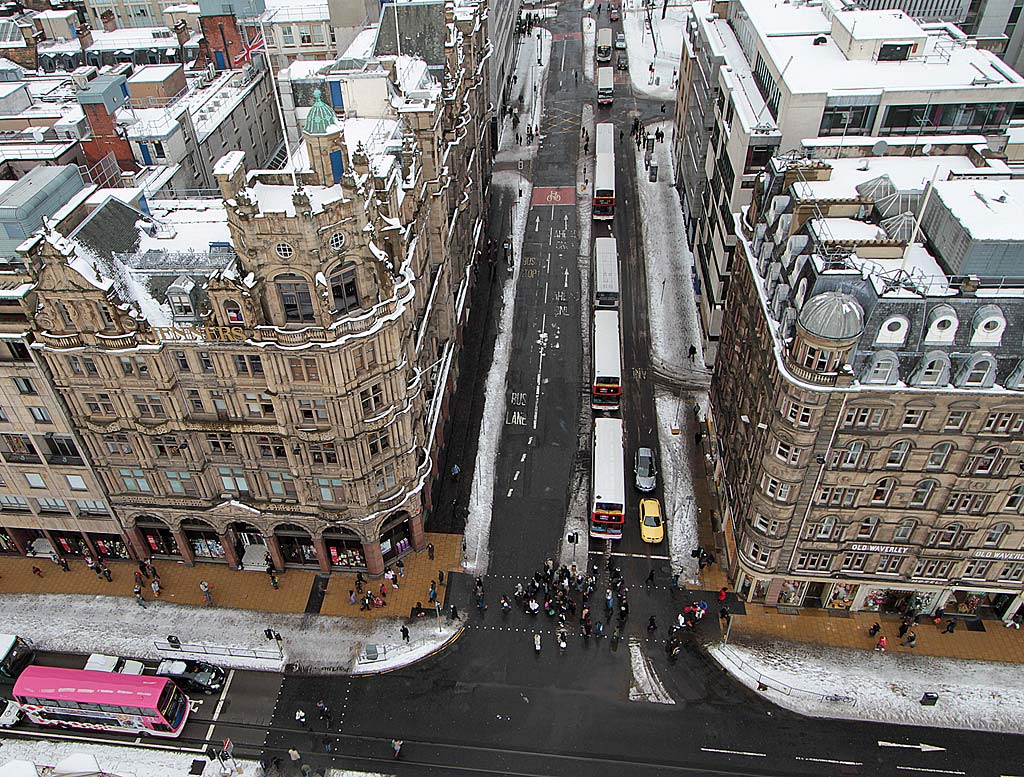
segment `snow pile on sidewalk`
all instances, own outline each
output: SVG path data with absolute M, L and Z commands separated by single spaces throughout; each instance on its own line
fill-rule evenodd
M 674 101 L 675 91 L 674 82 L 678 72 L 685 32 L 685 20 L 690 8 L 689 4 L 668 6 L 666 18 L 662 19 L 662 8 L 660 4 L 649 10 L 643 8 L 641 0 L 627 0 L 623 5 L 622 18 L 630 61 L 630 75 L 634 89 L 653 98 L 669 102 Z M 658 81 L 657 86 L 652 81 L 649 67 L 654 62 L 654 76 Z M 653 35 L 647 26 L 648 16 L 653 24 Z
M 189 774 L 194 760 L 207 758 L 202 751 L 178 752 L 169 750 L 138 747 L 85 744 L 79 741 L 69 742 L 45 739 L 41 740 L 28 740 L 4 738 L 0 774 L 11 761 L 25 761 L 42 766 L 60 765 L 78 768 L 61 773 L 69 775 L 81 774 L 86 777 L 97 772 L 89 770 L 97 766 L 106 777 L 181 777 Z M 263 771 L 257 762 L 235 758 L 234 765 L 242 769 L 231 773 L 238 777 L 257 777 Z M 222 773 L 217 760 L 207 760 L 201 777 L 217 777 Z
M 500 169 L 492 175 L 492 185 L 497 189 L 507 189 L 512 192 L 515 205 L 511 240 L 515 264 L 511 277 L 506 280 L 502 292 L 502 309 L 498 325 L 498 333 L 486 382 L 485 402 L 465 532 L 465 551 L 463 563 L 466 570 L 476 575 L 485 575 L 489 562 L 489 537 L 494 498 L 495 470 L 506 407 L 506 381 L 511 351 L 511 340 L 515 309 L 515 300 L 530 202 L 532 198 L 532 182 L 515 172 Z M 541 29 L 541 37 L 531 36 L 535 46 L 539 44 L 542 58 L 542 66 L 522 64 L 531 61 L 523 47 L 517 69 L 526 107 L 522 113 L 539 125 L 542 114 L 544 92 L 551 50 L 551 33 Z M 499 152 L 495 159 L 496 166 L 523 153 L 515 142 L 510 122 L 506 119 L 508 131 L 503 132 Z M 535 157 L 539 147 L 539 139 L 526 148 L 530 157 Z M 524 75 L 532 72 L 528 83 Z M 525 127 L 521 126 L 520 134 L 525 134 Z
M 659 704 L 672 705 L 676 703 L 664 686 L 645 653 L 639 638 L 632 635 L 629 639 L 629 647 L 631 667 L 631 680 L 629 692 L 629 701 L 642 701 Z
M 647 131 L 652 135 L 659 129 L 665 133 L 663 142 L 655 143 L 652 162 L 659 165 L 658 182 L 648 182 L 648 171 L 644 165 L 644 151 L 638 151 L 635 156 L 641 211 L 646 216 L 642 219 L 647 282 L 650 332 L 654 354 L 662 360 L 678 367 L 704 368 L 701 353 L 693 366 L 688 361 L 688 351 L 690 344 L 701 348 L 702 338 L 698 319 L 692 272 L 693 259 L 687 244 L 684 220 L 678 193 L 673 186 L 674 177 L 671 150 L 673 124 L 670 120 L 647 125 Z
M 585 18 L 582 20 L 583 62 L 584 74 L 587 80 L 593 83 L 595 75 L 595 62 L 596 30 L 597 26 L 596 21 L 590 18 Z
M 398 647 L 402 643 L 399 618 L 354 618 L 271 613 L 219 608 L 206 608 L 155 602 L 143 610 L 124 597 L 64 595 L 25 595 L 8 595 L 0 599 L 0 621 L 8 631 L 33 640 L 38 650 L 75 653 L 99 652 L 146 659 L 164 658 L 155 641 L 174 634 L 183 643 L 230 647 L 239 653 L 247 651 L 272 651 L 276 644 L 267 640 L 263 630 L 270 628 L 281 634 L 285 661 L 311 670 L 352 673 L 366 644 Z M 425 617 L 409 624 L 413 651 L 400 650 L 387 668 L 378 662 L 372 672 L 407 664 L 441 648 L 458 631 L 443 620 L 441 634 L 434 618 Z M 269 663 L 249 657 L 214 655 L 206 658 L 223 667 L 279 670 L 283 661 Z
M 1017 733 L 1024 729 L 1024 680 L 1019 665 L 948 659 L 902 653 L 880 653 L 785 642 L 758 643 L 709 646 L 709 653 L 738 680 L 756 691 L 760 682 L 769 688 L 761 693 L 778 706 L 810 716 Z M 934 692 L 940 696 L 935 706 L 923 706 L 919 702 L 925 692 Z
M 671 430 L 675 427 L 677 414 L 681 415 L 692 412 L 686 401 L 680 403 L 679 397 L 659 388 L 655 393 L 661 474 L 666 504 L 664 505 L 672 570 L 690 585 L 695 587 L 700 582 L 698 561 L 691 556 L 691 550 L 699 546 L 698 533 L 700 510 L 696 503 L 692 469 L 693 441 L 687 433 L 673 435 Z

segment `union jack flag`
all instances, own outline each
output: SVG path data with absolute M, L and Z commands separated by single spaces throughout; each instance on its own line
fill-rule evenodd
M 233 57 L 233 61 L 235 65 L 250 62 L 254 53 L 267 50 L 262 32 L 257 32 L 249 42 L 243 44 L 243 48 L 241 52 Z

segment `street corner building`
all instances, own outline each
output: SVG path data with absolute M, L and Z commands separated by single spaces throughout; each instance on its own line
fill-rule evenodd
M 1024 204 L 1024 186 L 1000 155 L 959 138 L 922 139 L 884 149 L 873 139 L 816 139 L 797 152 L 773 158 L 757 180 L 750 205 L 735 215 L 736 260 L 712 391 L 715 467 L 730 574 L 742 598 L 769 606 L 926 615 L 942 608 L 947 616 L 1011 619 L 1020 606 L 1024 574 L 1024 290 L 1020 272 L 1024 233 L 1017 215 Z
M 243 151 L 224 153 L 212 169 L 220 193 L 177 198 L 118 189 L 79 197 L 48 219 L 43 230 L 22 243 L 7 289 L 27 334 L 12 346 L 0 369 L 27 362 L 33 374 L 9 376 L 22 397 L 50 390 L 54 433 L 4 435 L 5 479 L 2 541 L 23 554 L 36 539 L 54 546 L 70 531 L 77 541 L 61 553 L 83 553 L 110 539 L 124 556 L 227 563 L 236 568 L 297 567 L 381 573 L 387 563 L 422 546 L 450 393 L 456 384 L 460 328 L 468 318 L 475 269 L 485 237 L 486 185 L 490 173 L 487 16 L 481 4 L 435 4 L 435 23 L 444 29 L 444 61 L 436 68 L 409 54 L 340 61 L 336 70 L 352 69 L 345 107 L 331 107 L 317 91 L 282 169 L 246 169 Z M 63 490 L 83 488 L 90 498 L 53 500 L 14 465 L 56 482 L 68 464 L 81 463 L 83 474 Z M 86 503 L 106 512 L 103 520 L 91 518 Z M 43 503 L 63 501 L 59 512 Z M 41 472 L 39 455 L 53 471 Z

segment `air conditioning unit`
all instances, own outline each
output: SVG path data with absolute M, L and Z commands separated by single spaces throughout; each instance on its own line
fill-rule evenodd
M 214 80 L 217 76 L 217 72 L 215 64 L 211 63 L 207 65 L 206 72 L 210 80 Z

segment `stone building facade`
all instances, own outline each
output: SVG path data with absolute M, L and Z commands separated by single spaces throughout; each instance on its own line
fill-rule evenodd
M 934 157 L 870 158 L 870 149 L 848 150 L 850 158 L 775 158 L 756 187 L 752 206 L 736 218 L 737 258 L 712 390 L 713 427 L 717 441 L 716 471 L 730 574 L 746 600 L 765 604 L 915 614 L 938 610 L 963 616 L 1011 618 L 1020 606 L 1024 579 L 1024 314 L 1020 280 L 992 275 L 953 276 L 929 234 L 914 242 L 916 216 L 931 186 L 964 185 L 959 201 L 948 191 L 943 204 L 969 225 L 974 204 L 990 185 L 1002 190 L 1007 207 L 1019 207 L 1024 192 L 1001 162 L 984 158 L 974 150 L 933 145 Z
M 449 394 L 455 385 L 459 327 L 467 320 L 475 266 L 482 248 L 490 156 L 487 133 L 486 25 L 482 6 L 463 4 L 443 9 L 449 30 L 445 79 L 397 83 L 389 103 L 345 119 L 319 99 L 307 115 L 301 144 L 284 170 L 246 170 L 242 152 L 225 154 L 214 170 L 223 199 L 169 203 L 163 213 L 140 214 L 112 198 L 88 215 L 74 214 L 23 246 L 35 283 L 24 304 L 35 329 L 36 346 L 82 435 L 135 554 L 262 568 L 268 555 L 273 565 L 382 572 L 386 564 L 424 544 L 424 526 L 431 507 L 428 486 L 436 470 Z

